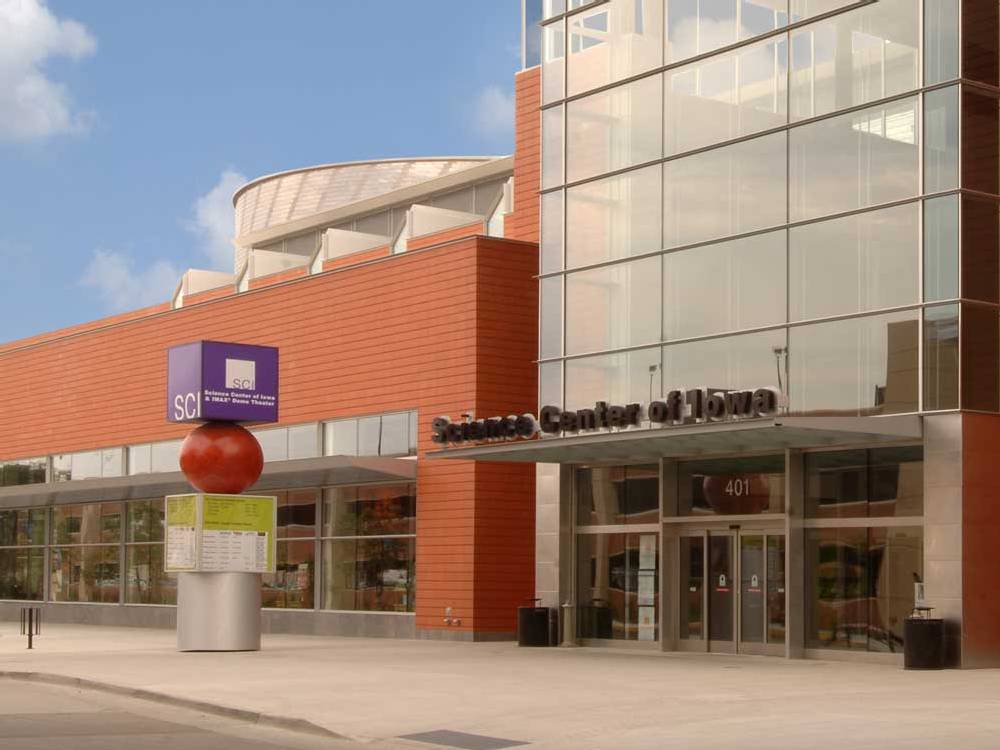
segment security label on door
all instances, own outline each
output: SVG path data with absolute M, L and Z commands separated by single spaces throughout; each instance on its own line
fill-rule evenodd
M 729 591 L 728 580 L 725 573 L 719 575 L 717 584 L 716 591 L 721 593 L 725 593 Z
M 749 593 L 760 593 L 761 590 L 759 576 L 756 574 L 752 574 L 750 580 L 749 586 L 747 590 Z

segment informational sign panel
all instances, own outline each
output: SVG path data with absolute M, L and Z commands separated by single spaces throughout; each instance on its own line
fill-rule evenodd
M 264 423 L 278 421 L 278 349 L 273 347 L 212 341 L 199 341 L 173 347 L 168 350 L 167 419 L 173 422 L 223 421 Z
M 241 572 L 260 573 L 275 572 L 276 552 L 276 498 L 267 496 L 200 494 L 170 496 L 166 497 L 166 533 L 165 572 Z

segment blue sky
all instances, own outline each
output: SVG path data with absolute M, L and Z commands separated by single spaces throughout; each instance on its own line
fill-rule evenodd
M 426 2 L 351 0 L 185 0 L 101 3 L 54 0 L 0 0 L 0 264 L 0 342 L 168 299 L 179 275 L 186 267 L 218 267 L 226 261 L 231 223 L 230 192 L 241 179 L 310 164 L 397 156 L 510 153 L 513 141 L 512 80 L 519 63 L 519 0 L 430 0 Z

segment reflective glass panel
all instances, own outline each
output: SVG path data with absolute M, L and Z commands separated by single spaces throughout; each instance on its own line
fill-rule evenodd
M 566 392 L 566 409 L 592 408 L 598 400 L 616 404 L 647 403 L 651 400 L 650 395 L 660 393 L 660 347 L 636 351 L 567 360 L 565 364 Z
M 789 360 L 792 368 L 790 393 L 792 411 L 799 414 L 857 416 L 912 412 L 918 409 L 918 380 L 919 314 L 916 310 L 838 321 L 791 328 L 789 339 Z
M 318 456 L 318 432 L 316 424 L 306 424 L 287 428 L 288 446 L 288 459 L 312 458 Z
M 772 387 L 786 393 L 786 329 L 672 344 L 663 348 L 664 382 L 671 388 L 707 388 L 711 390 L 739 390 Z
M 571 268 L 658 250 L 661 246 L 661 167 L 657 165 L 581 185 L 566 190 L 566 246 L 567 266 Z
M 921 446 L 902 447 L 810 453 L 805 456 L 805 517 L 818 519 L 845 518 L 921 516 L 923 512 L 923 454 Z
M 361 418 L 357 420 L 358 426 L 358 456 L 376 456 L 380 454 L 381 440 L 381 418 L 377 416 Z
M 678 464 L 678 514 L 684 516 L 729 515 L 752 515 L 764 513 L 783 513 L 785 505 L 785 472 L 783 455 L 682 462 Z
M 664 163 L 664 246 L 673 247 L 753 231 L 786 223 L 786 137 L 783 132 L 700 153 Z
M 764 643 L 765 593 L 765 560 L 764 537 L 758 534 L 741 534 L 739 538 L 740 556 L 740 641 L 748 643 Z
M 658 534 L 635 534 L 614 533 L 610 534 L 577 534 L 577 617 L 579 638 L 654 641 L 658 636 L 659 597 L 658 592 Z
M 54 547 L 50 549 L 50 593 L 52 601 L 69 601 L 115 603 L 119 602 L 120 578 L 120 547 L 116 545 L 78 547 Z
M 0 510 L 0 547 L 5 546 L 43 545 L 46 543 L 45 526 L 46 517 L 48 512 L 45 508 L 32 509 Z
M 164 572 L 164 546 L 160 544 L 138 544 L 126 546 L 126 579 L 125 602 L 131 604 L 149 604 L 170 605 L 177 603 L 177 574 Z
M 350 419 L 324 423 L 324 429 L 325 455 L 357 455 L 357 420 Z
M 771 0 L 666 0 L 666 62 L 673 62 L 709 52 L 716 49 L 775 30 L 787 24 L 786 2 L 782 1 L 776 3 Z
M 277 509 L 277 538 L 294 537 L 314 537 L 316 529 L 316 509 L 319 491 L 315 489 L 297 489 L 273 493 L 278 498 Z
M 147 444 L 128 446 L 128 471 L 130 475 L 134 475 L 148 473 L 151 471 L 151 445 Z
M 680 600 L 680 627 L 679 638 L 684 639 L 700 640 L 705 637 L 704 588 L 704 536 L 693 537 L 683 536 L 679 538 L 680 546 L 681 583 Z
M 924 84 L 930 85 L 958 78 L 959 74 L 959 0 L 924 0 Z
M 567 103 L 566 156 L 567 181 L 572 182 L 654 160 L 661 156 L 662 86 L 660 76 L 652 76 Z M 547 158 L 543 155 L 543 169 Z M 545 123 L 543 114 L 543 139 Z
M 925 308 L 923 334 L 924 338 L 923 359 L 923 410 L 956 409 L 959 405 L 959 316 L 958 305 L 946 305 Z
M 539 364 L 539 408 L 547 405 L 562 406 L 562 361 Z
M 620 348 L 660 341 L 660 257 L 654 257 L 566 275 L 566 352 L 571 354 Z
M 357 536 L 414 534 L 416 530 L 416 490 L 414 485 L 367 485 L 369 486 L 328 488 L 323 491 L 323 536 Z
M 45 549 L 30 547 L 0 549 L 0 600 L 42 600 L 44 585 L 44 571 Z
M 581 526 L 602 525 L 641 524 L 657 523 L 659 519 L 659 471 L 656 464 L 646 465 L 580 468 L 576 473 L 577 516 L 576 523 Z
M 790 131 L 791 221 L 800 221 L 900 200 L 917 195 L 919 191 L 919 149 L 917 139 L 917 100 L 912 98 L 795 127 Z
M 734 595 L 735 583 L 734 534 L 711 534 L 708 539 L 708 569 L 709 639 L 713 641 L 727 642 L 733 640 L 735 628 Z
M 665 104 L 664 148 L 667 156 L 726 141 L 783 125 L 787 122 L 786 102 L 787 44 L 783 36 L 669 71 L 664 74 Z
M 53 510 L 52 533 L 53 544 L 91 544 L 115 542 L 120 541 L 122 524 L 122 503 L 90 503 L 88 504 L 56 506 Z
M 126 542 L 162 542 L 164 538 L 165 511 L 163 498 L 153 498 L 155 499 L 130 501 L 126 504 L 127 518 Z
M 569 43 L 567 71 L 567 94 L 572 95 L 598 87 L 662 65 L 663 56 L 663 2 L 644 0 L 611 0 L 588 11 L 572 16 L 568 19 Z
M 563 156 L 564 152 L 563 143 L 564 131 L 563 106 L 559 106 L 542 110 L 542 152 L 541 185 L 542 189 L 560 186 L 563 182 Z
M 278 541 L 277 547 L 276 572 L 262 575 L 261 586 L 262 607 L 304 609 L 313 609 L 313 596 L 315 577 L 315 542 L 312 540 Z
M 546 103 L 563 98 L 565 90 L 565 21 L 561 20 L 542 27 L 542 102 Z
M 322 542 L 323 586 L 323 608 L 338 610 L 413 612 L 415 604 L 415 538 L 374 538 L 361 539 L 330 540 Z
M 918 202 L 792 228 L 789 232 L 790 315 L 793 321 L 883 309 L 918 303 L 920 298 L 919 281 L 920 207 Z
M 9 486 L 40 483 L 45 483 L 48 458 L 32 458 L 0 462 L 0 486 Z
M 785 551 L 785 537 L 781 535 L 768 535 L 767 541 L 767 643 L 783 643 L 785 639 L 786 616 Z
M 669 340 L 770 326 L 785 322 L 786 310 L 786 234 L 783 230 L 707 246 L 703 246 L 664 255 L 664 339 Z
M 378 451 L 378 455 L 385 456 L 406 456 L 409 451 L 409 415 L 406 411 L 401 413 L 386 414 L 381 417 L 381 430 Z
M 563 266 L 563 191 L 549 193 L 543 194 L 540 199 L 541 211 L 540 256 L 540 272 L 544 273 L 561 270 Z
M 949 195 L 924 201 L 924 291 L 925 301 L 931 301 L 957 298 L 959 293 L 958 275 L 959 209 L 959 199 L 957 195 Z
M 178 440 L 174 441 L 165 441 L 151 444 L 151 469 L 153 473 L 164 472 L 174 472 L 179 471 L 179 456 L 181 441 Z
M 562 355 L 563 311 L 563 303 L 562 294 L 563 280 L 561 276 L 544 278 L 539 280 L 539 307 L 540 311 L 539 350 L 540 358 L 556 357 Z
M 959 181 L 959 105 L 958 86 L 927 92 L 924 96 L 924 193 L 940 192 L 958 187 Z
M 919 86 L 920 3 L 909 0 L 880 0 L 855 10 L 834 16 L 792 32 L 792 62 L 790 100 L 793 120 L 814 117 L 914 90 Z

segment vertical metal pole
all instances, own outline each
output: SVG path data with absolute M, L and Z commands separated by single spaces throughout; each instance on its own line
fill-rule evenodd
M 34 612 L 34 608 L 28 608 L 28 648 L 30 651 L 33 647 L 34 622 L 33 618 Z

